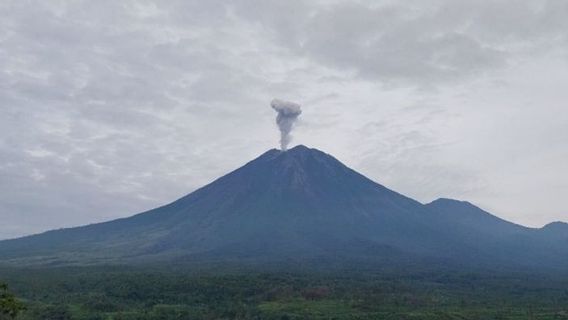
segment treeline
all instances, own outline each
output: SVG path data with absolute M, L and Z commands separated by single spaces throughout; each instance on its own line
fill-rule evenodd
M 0 319 L 15 319 L 25 308 L 24 304 L 15 297 L 13 293 L 8 290 L 8 285 L 0 282 Z
M 515 274 L 506 275 L 441 273 L 429 272 L 409 274 L 351 273 L 241 273 L 218 275 L 194 274 L 182 271 L 141 271 L 137 269 L 124 270 L 113 268 L 53 268 L 25 270 L 0 270 L 0 280 L 7 281 L 18 299 L 4 287 L 2 297 L 16 308 L 14 313 L 2 313 L 3 317 L 14 317 L 18 319 L 249 319 L 481 319 L 568 319 L 568 280 L 558 277 Z

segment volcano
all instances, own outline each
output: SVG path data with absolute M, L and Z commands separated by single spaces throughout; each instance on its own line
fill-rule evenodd
M 541 229 L 529 228 L 503 220 L 468 203 L 449 199 L 440 199 L 428 204 L 423 204 L 380 185 L 344 165 L 329 154 L 300 145 L 286 151 L 272 149 L 238 169 L 167 205 L 126 218 L 80 227 L 56 230 L 12 240 L 0 241 L 0 264 L 21 265 L 40 265 L 172 263 L 228 263 L 253 265 L 290 264 L 323 265 L 333 263 L 368 265 L 436 263 L 490 267 L 549 268 L 565 268 L 568 264 L 568 229 L 565 224 L 557 223 Z

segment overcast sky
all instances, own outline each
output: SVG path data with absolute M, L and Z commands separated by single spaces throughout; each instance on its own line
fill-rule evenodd
M 173 201 L 280 144 L 274 113 L 268 102 L 274 97 L 302 103 L 303 112 L 293 134 L 292 146 L 300 143 L 326 151 L 375 181 L 424 203 L 444 196 L 469 201 L 501 217 L 525 225 L 539 227 L 551 221 L 568 219 L 568 0 L 423 1 L 278 1 L 256 0 L 234 1 L 39 1 L 6 0 L 0 2 L 0 234 L 0 238 L 10 238 L 56 228 L 74 226 L 128 216 Z

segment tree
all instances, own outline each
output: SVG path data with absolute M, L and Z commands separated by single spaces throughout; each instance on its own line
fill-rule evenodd
M 68 306 L 58 304 L 56 305 L 50 305 L 40 311 L 39 316 L 40 319 L 59 320 L 67 320 L 71 319 L 71 315 L 67 307 Z
M 14 319 L 19 313 L 25 309 L 25 306 L 19 301 L 16 298 L 8 289 L 7 285 L 3 283 L 0 283 L 0 319 Z

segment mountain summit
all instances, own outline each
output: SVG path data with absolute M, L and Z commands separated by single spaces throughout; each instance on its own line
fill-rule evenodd
M 556 227 L 553 232 L 522 227 L 500 219 L 468 203 L 445 199 L 424 205 L 374 182 L 344 165 L 329 154 L 300 145 L 286 151 L 272 149 L 238 169 L 170 204 L 127 218 L 81 227 L 57 230 L 13 240 L 0 241 L 0 263 L 19 264 L 68 264 L 164 262 L 195 263 L 224 262 L 253 264 L 327 262 L 380 264 L 425 261 L 442 261 L 460 264 L 534 266 L 534 258 L 549 266 L 562 266 L 568 259 L 566 244 L 558 245 L 557 241 L 568 241 Z

